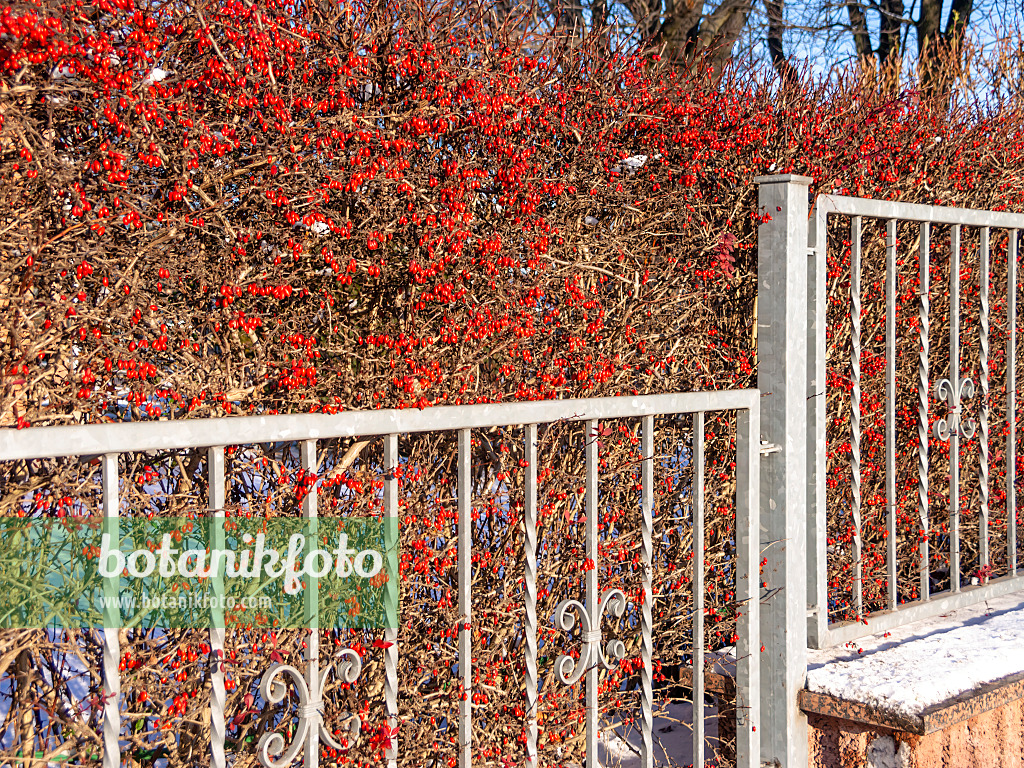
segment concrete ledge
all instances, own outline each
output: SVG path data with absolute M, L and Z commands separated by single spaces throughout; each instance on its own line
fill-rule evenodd
M 808 765 L 817 768 L 1024 768 L 1024 594 L 1019 593 L 953 612 L 844 645 L 810 653 L 806 689 L 799 693 L 798 704 L 808 717 Z
M 981 686 L 973 691 L 962 694 L 940 704 L 928 707 L 920 715 L 904 715 L 878 710 L 862 703 L 844 700 L 830 695 L 803 690 L 799 696 L 800 708 L 807 713 L 856 722 L 888 730 L 924 735 L 943 730 L 987 712 L 992 711 L 1024 698 L 1024 674 L 1016 674 L 1005 679 Z

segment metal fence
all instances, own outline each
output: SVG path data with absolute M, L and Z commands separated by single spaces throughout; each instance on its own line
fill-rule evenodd
M 1016 277 L 1019 229 L 1024 229 L 1024 215 L 1008 213 L 927 206 L 836 196 L 820 196 L 815 203 L 812 254 L 819 269 L 825 261 L 829 215 L 850 218 L 852 347 L 849 359 L 852 383 L 851 467 L 855 614 L 864 620 L 829 626 L 827 612 L 827 586 L 823 569 L 818 569 L 810 589 L 815 616 L 809 639 L 814 647 L 828 647 L 1024 588 L 1024 576 L 1017 576 L 1015 479 L 1016 447 Z M 872 613 L 865 610 L 861 566 L 861 369 L 861 287 L 863 220 L 871 218 L 886 221 L 885 344 L 885 408 L 886 595 L 884 609 Z M 961 441 L 977 436 L 980 453 L 977 568 L 987 573 L 990 568 L 990 477 L 992 473 L 990 327 L 990 236 L 993 230 L 1007 230 L 1006 310 L 1005 323 L 1009 338 L 1005 354 L 1006 398 L 1005 438 L 1006 474 L 1006 575 L 974 586 L 962 583 L 961 540 Z M 917 514 L 922 533 L 917 553 L 918 599 L 909 601 L 897 595 L 897 450 L 896 439 L 897 397 L 896 322 L 897 222 L 917 222 L 920 241 L 917 256 L 919 278 L 917 378 Z M 949 332 L 949 370 L 934 372 L 939 380 L 933 383 L 929 362 L 930 295 L 931 226 L 950 225 L 949 268 Z M 977 331 L 981 356 L 977 383 L 961 374 L 961 288 L 962 228 L 978 229 L 979 303 Z M 949 593 L 932 595 L 928 531 L 934 520 L 943 516 L 948 524 Z M 935 509 L 929 502 L 929 449 L 935 440 L 949 442 L 947 509 Z M 808 534 L 817 547 L 825 540 L 827 509 L 821 504 L 808 519 L 813 527 Z M 812 312 L 825 313 L 824 270 L 819 270 Z M 930 396 L 932 390 L 947 412 L 929 428 Z M 964 414 L 964 405 L 978 390 L 977 420 Z M 823 418 L 813 426 L 818 436 L 814 447 L 823 449 L 826 427 Z M 824 380 L 824 350 L 814 350 L 816 373 Z M 821 452 L 814 458 L 822 469 L 825 457 Z
M 1024 227 L 1024 215 L 911 204 L 828 195 L 817 196 L 811 212 L 807 176 L 784 175 L 759 178 L 758 329 L 758 387 L 762 394 L 762 435 L 779 448 L 762 461 L 762 515 L 769 548 L 763 574 L 771 590 L 762 605 L 763 673 L 763 757 L 784 766 L 807 765 L 807 724 L 795 701 L 806 674 L 806 647 L 826 648 L 1024 588 L 1024 577 L 1018 570 L 1016 488 L 1017 437 L 1016 356 L 1018 235 Z M 862 529 L 862 453 L 869 439 L 862 433 L 862 356 L 866 343 L 862 283 L 864 234 L 870 219 L 885 222 L 883 307 L 873 310 L 884 318 L 884 344 L 884 528 L 885 550 L 883 598 L 869 603 L 865 598 Z M 902 448 L 897 445 L 897 339 L 916 336 L 915 370 L 916 432 L 916 521 L 921 529 L 911 564 L 898 562 L 898 520 L 897 457 Z M 1001 576 L 973 585 L 962 580 L 961 445 L 977 436 L 978 529 L 972 532 L 980 574 L 987 575 L 992 565 L 990 503 L 994 447 L 1005 456 L 1006 525 Z M 916 330 L 897 324 L 898 264 L 906 267 L 913 255 L 900 252 L 898 227 L 918 226 Z M 967 330 L 977 337 L 978 385 L 963 373 L 961 268 L 978 266 L 976 321 Z M 930 283 L 933 226 L 949 227 L 947 316 L 933 316 Z M 830 622 L 829 562 L 842 554 L 853 568 L 850 620 Z M 850 343 L 848 351 L 830 342 L 828 279 L 831 266 L 834 288 L 849 279 Z M 1005 282 L 998 284 L 1006 304 L 1005 315 L 994 319 L 989 307 L 992 284 L 990 237 L 1000 230 L 1006 232 Z M 845 483 L 826 461 L 829 445 L 849 441 L 849 488 L 844 488 L 842 508 L 828 508 L 827 482 Z M 933 588 L 929 534 L 938 519 L 947 527 L 949 574 L 941 592 Z M 836 418 L 826 410 L 826 397 L 839 395 L 828 377 L 829 369 L 840 368 L 849 379 L 849 435 L 838 432 Z M 826 259 L 830 217 L 848 218 L 850 260 L 849 273 Z M 948 370 L 931 371 L 930 329 L 937 319 L 949 325 Z M 949 442 L 948 482 L 935 470 L 929 478 L 929 451 L 937 441 Z M 853 530 L 849 553 L 829 546 L 830 523 L 848 519 Z M 991 424 L 995 392 L 989 384 L 995 369 L 1005 387 L 1005 419 Z M 995 362 L 990 355 L 991 327 L 997 320 L 1007 336 L 1004 358 Z M 900 565 L 917 571 L 912 590 L 898 591 Z M 969 263 L 961 262 L 965 230 L 978 232 Z M 969 418 L 963 403 L 977 393 L 975 418 Z M 943 509 L 930 502 L 930 494 L 950 497 Z M 998 447 L 993 431 L 1006 437 Z
M 472 762 L 472 570 L 471 431 L 495 426 L 522 425 L 525 471 L 524 505 L 525 591 L 525 666 L 524 701 L 527 765 L 537 765 L 538 710 L 537 523 L 537 425 L 582 421 L 588 438 L 585 445 L 586 556 L 598 565 L 599 460 L 597 439 L 600 420 L 640 418 L 643 481 L 638 501 L 642 509 L 641 703 L 642 765 L 654 765 L 654 713 L 651 573 L 655 511 L 655 416 L 693 414 L 692 473 L 693 529 L 703 531 L 704 414 L 709 411 L 736 411 L 737 469 L 735 551 L 735 598 L 737 605 L 736 694 L 743 725 L 736 732 L 737 766 L 752 768 L 760 764 L 760 695 L 758 590 L 759 526 L 756 490 L 759 474 L 759 394 L 754 390 L 732 391 L 405 410 L 107 424 L 0 431 L 0 461 L 75 456 L 101 456 L 104 517 L 111 520 L 119 516 L 119 455 L 207 447 L 210 518 L 225 509 L 225 446 L 295 441 L 300 445 L 302 469 L 317 472 L 317 442 L 340 437 L 384 435 L 384 515 L 399 518 L 398 435 L 431 432 L 457 432 L 458 580 L 458 674 L 466 693 L 458 704 L 459 766 L 469 768 Z M 259 743 L 260 762 L 267 768 L 289 765 L 301 756 L 306 767 L 318 765 L 320 742 L 338 747 L 323 721 L 323 677 L 331 671 L 351 682 L 361 673 L 361 659 L 352 651 L 327 663 L 319 648 L 319 632 L 309 630 L 305 674 L 277 663 L 266 670 L 260 688 L 264 701 L 281 703 L 290 682 L 299 701 L 298 726 L 289 744 L 282 734 L 264 733 Z M 626 600 L 621 590 L 602 590 L 596 566 L 586 571 L 583 599 L 560 604 L 555 619 L 567 632 L 578 625 L 583 646 L 578 659 L 563 654 L 556 663 L 562 683 L 585 682 L 587 768 L 598 766 L 599 674 L 622 655 L 615 642 L 602 641 L 602 612 L 620 615 Z M 109 629 L 103 632 L 103 766 L 113 768 L 121 764 L 121 701 L 119 632 Z M 225 676 L 214 661 L 211 673 L 211 765 L 221 768 L 230 762 L 225 752 Z M 398 726 L 400 630 L 389 628 L 386 632 L 384 710 L 392 727 Z M 704 764 L 703 677 L 695 673 L 692 678 L 694 763 Z M 694 536 L 694 638 L 703 638 L 703 540 Z M 225 630 L 209 631 L 213 660 L 225 649 Z M 316 488 L 303 499 L 303 515 L 317 518 Z M 705 644 L 694 641 L 693 670 L 704 669 Z M 402 742 L 395 737 L 388 751 L 388 765 L 396 766 Z M 105 626 L 118 626 L 105 615 Z

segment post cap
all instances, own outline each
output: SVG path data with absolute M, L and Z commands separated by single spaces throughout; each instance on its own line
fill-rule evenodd
M 758 184 L 793 183 L 806 185 L 810 185 L 814 181 L 812 177 L 805 176 L 797 174 L 780 174 L 754 177 L 753 181 Z

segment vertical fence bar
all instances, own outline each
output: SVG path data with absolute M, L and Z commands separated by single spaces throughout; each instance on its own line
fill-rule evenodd
M 861 369 L 860 365 L 861 345 L 861 216 L 852 217 L 851 228 L 851 279 L 850 288 L 851 310 L 851 450 L 850 464 L 851 468 L 851 515 L 854 528 L 852 544 L 854 607 L 858 618 L 863 615 L 861 489 Z
M 471 462 L 471 429 L 460 429 L 458 433 L 458 477 L 457 481 L 458 495 L 458 600 L 460 620 L 459 639 L 459 676 L 462 687 L 459 721 L 459 768 L 470 768 L 472 761 L 472 696 L 471 585 L 472 511 Z
M 826 366 L 828 327 L 826 288 L 828 268 L 827 259 L 828 246 L 827 223 L 829 203 L 820 198 L 815 203 L 813 214 L 808 223 L 808 325 L 809 339 L 808 372 L 810 379 L 808 391 L 807 434 L 808 487 L 807 540 L 808 641 L 817 648 L 828 631 L 828 552 L 826 492 L 827 460 Z
M 385 754 L 388 768 L 397 768 L 398 736 L 397 732 L 399 720 L 398 715 L 398 600 L 400 596 L 400 586 L 396 584 L 385 592 L 385 611 L 387 622 L 384 635 L 387 646 L 384 650 L 385 675 L 384 684 L 385 712 L 392 741 Z M 388 573 L 398 576 L 398 547 L 399 543 L 398 526 L 398 479 L 396 473 L 398 466 L 398 435 L 388 433 L 384 438 L 384 494 L 383 498 L 384 514 L 387 519 L 387 543 Z
M 889 219 L 887 223 L 886 252 L 886 388 L 885 441 L 886 463 L 886 520 L 887 542 L 886 559 L 887 589 L 886 600 L 888 609 L 895 610 L 897 599 L 896 462 L 896 292 L 897 273 L 896 262 L 897 243 L 896 219 Z
M 752 681 L 753 693 L 760 695 L 762 723 L 755 722 L 753 700 L 746 702 L 751 718 L 746 726 L 737 728 L 739 747 L 757 737 L 762 761 L 792 767 L 808 764 L 808 719 L 799 706 L 798 695 L 806 680 L 807 628 L 807 431 L 809 404 L 807 351 L 808 315 L 808 194 L 809 176 L 781 175 L 754 179 L 759 185 L 758 207 L 764 222 L 758 227 L 758 388 L 762 392 L 760 420 L 765 439 L 781 448 L 760 462 L 760 510 L 764 540 L 765 578 L 771 588 L 759 612 L 766 653 L 753 648 L 747 651 L 760 659 L 760 687 Z M 758 530 L 749 532 L 755 543 L 738 545 L 744 559 L 750 555 L 747 545 L 759 550 Z M 757 579 L 756 554 L 745 578 Z M 759 436 L 750 436 L 756 446 L 746 451 L 759 450 Z M 757 457 L 750 457 L 752 471 L 758 467 Z M 755 725 L 758 731 L 738 736 Z M 756 520 L 757 509 L 748 511 Z
M 989 564 L 989 507 L 990 473 L 989 424 L 988 416 L 990 383 L 989 378 L 989 279 L 990 260 L 989 245 L 989 227 L 981 227 L 980 232 L 979 315 L 980 323 L 980 383 L 979 436 L 980 459 L 979 472 L 980 513 L 979 522 L 979 567 L 984 570 Z
M 599 456 L 598 452 L 599 424 L 598 420 L 586 420 L 585 425 L 585 453 L 586 475 L 585 483 L 586 543 L 586 556 L 589 561 L 585 579 L 586 606 L 590 620 L 591 633 L 599 632 L 601 619 L 598 586 L 598 490 Z M 597 655 L 593 654 L 590 659 L 591 663 L 586 672 L 586 768 L 599 768 L 598 742 L 599 728 L 598 678 L 599 666 Z M 601 652 L 598 644 L 589 639 L 597 653 Z
M 304 612 L 308 630 L 306 653 L 308 686 L 315 698 L 314 705 L 322 706 L 322 692 L 319 682 L 319 632 L 318 613 L 319 597 L 318 580 L 315 576 L 307 575 L 306 586 L 304 593 Z M 302 502 L 302 512 L 306 522 L 305 526 L 307 551 L 317 548 L 319 539 L 318 519 L 318 483 L 314 480 Z M 319 728 L 314 724 L 305 731 L 306 744 L 303 752 L 305 768 L 318 768 L 320 752 Z M 300 462 L 304 473 L 316 475 L 318 471 L 316 439 L 308 439 L 300 441 Z
M 119 768 L 121 762 L 119 741 L 120 725 L 120 650 L 119 635 L 121 620 L 118 597 L 120 578 L 118 574 L 104 580 L 103 633 L 103 684 L 104 690 L 103 713 L 103 768 Z M 107 453 L 102 457 L 103 524 L 105 533 L 110 534 L 112 544 L 119 547 L 120 541 L 118 521 L 119 513 L 119 498 L 118 453 Z
M 642 475 L 641 486 L 642 528 L 641 552 L 643 573 L 642 582 L 643 589 L 641 654 L 643 666 L 641 672 L 642 693 L 641 768 L 653 768 L 654 753 L 653 736 L 653 562 L 654 460 L 654 416 L 644 416 L 641 425 Z
M 698 412 L 693 415 L 692 457 L 692 526 L 693 548 L 693 604 L 692 635 L 693 657 L 692 688 L 692 744 L 693 766 L 704 766 L 704 741 L 705 735 L 704 720 L 705 664 L 704 641 L 704 503 L 704 412 Z
M 756 408 L 737 412 L 737 425 L 736 572 L 737 630 L 736 708 L 737 718 L 743 717 L 742 724 L 738 722 L 736 728 L 737 750 L 737 768 L 761 768 L 760 736 L 762 732 L 761 679 L 761 655 L 759 633 L 760 562 L 761 552 L 759 537 L 761 531 L 759 512 L 760 457 L 759 453 L 760 413 Z M 789 763 L 794 766 L 803 764 Z
M 949 490 L 950 494 L 949 525 L 949 547 L 950 589 L 953 593 L 960 591 L 960 581 L 959 520 L 960 516 L 959 467 L 959 423 L 954 423 L 951 428 L 949 447 Z M 959 326 L 960 304 L 960 225 L 953 225 L 951 232 L 950 259 L 950 369 L 949 376 L 953 400 L 951 408 L 959 408 Z
M 529 424 L 524 427 L 525 474 L 524 491 L 524 548 L 525 570 L 524 588 L 525 594 L 525 663 L 526 667 L 525 686 L 526 712 L 526 763 L 529 768 L 535 768 L 537 764 L 538 717 L 538 658 L 537 619 L 537 557 L 538 553 L 537 532 L 537 424 Z
M 1007 522 L 1007 553 L 1008 567 L 1010 575 L 1017 575 L 1016 520 L 1016 489 L 1015 485 L 1016 465 L 1016 441 L 1015 437 L 1016 415 L 1016 322 L 1018 230 L 1010 230 L 1008 248 L 1008 284 L 1007 323 L 1009 330 L 1007 349 L 1007 410 L 1008 428 L 1006 453 L 1007 457 L 1007 500 L 1006 504 Z
M 929 352 L 930 272 L 930 223 L 922 222 L 920 226 L 919 271 L 920 294 L 919 317 L 918 405 L 918 513 L 920 528 L 918 549 L 919 559 L 919 593 L 922 600 L 929 600 L 930 590 L 928 469 L 929 425 Z
M 211 652 L 211 765 L 215 768 L 224 768 L 226 764 L 225 750 L 226 726 L 225 722 L 226 696 L 224 668 L 225 654 L 225 611 L 221 601 L 224 595 L 224 574 L 218 573 L 212 581 L 213 604 L 211 610 L 210 646 Z M 224 447 L 209 447 L 207 452 L 208 474 L 208 504 L 210 519 L 210 546 L 213 551 L 226 549 L 224 521 L 225 493 L 225 474 Z

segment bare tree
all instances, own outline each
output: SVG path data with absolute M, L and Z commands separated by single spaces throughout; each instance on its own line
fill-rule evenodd
M 906 57 L 910 30 L 916 31 L 919 66 L 923 74 L 934 71 L 934 63 L 938 54 L 957 50 L 969 23 L 975 0 L 953 0 L 944 29 L 941 20 L 943 0 L 921 0 L 907 8 L 902 0 L 867 0 L 867 2 L 844 2 L 848 18 L 848 31 L 859 61 L 864 68 L 886 73 L 888 77 L 894 77 Z M 875 40 L 871 39 L 873 30 L 877 30 Z M 917 18 L 912 17 L 917 7 Z
M 674 59 L 691 59 L 700 54 L 707 52 L 716 70 L 720 70 L 731 54 L 733 46 L 743 30 L 752 11 L 753 0 L 724 0 L 705 14 L 704 5 L 685 1 L 678 3 L 667 0 L 660 25 L 655 37 Z
M 965 35 L 989 20 L 994 34 L 1002 22 L 1015 16 L 1009 0 L 953 0 L 944 14 L 944 0 L 828 0 L 820 4 L 791 3 L 784 14 L 776 0 L 765 0 L 769 27 L 767 42 L 773 65 L 779 70 L 779 57 L 783 55 L 780 32 L 786 32 L 796 49 L 821 51 L 830 59 L 829 64 L 839 63 L 842 57 L 839 51 L 849 51 L 865 73 L 872 73 L 891 85 L 902 72 L 917 70 L 922 88 L 949 89 L 948 79 L 956 75 L 962 62 Z
M 507 0 L 495 7 L 496 16 L 503 22 L 514 17 L 531 18 L 538 28 L 556 30 L 577 39 L 587 36 L 604 38 L 608 44 L 648 50 L 658 50 L 669 59 L 680 64 L 688 64 L 703 56 L 719 73 L 730 58 L 755 8 L 755 0 L 720 0 L 716 3 L 706 3 L 695 0 L 579 0 L 538 0 L 524 13 Z
M 786 25 L 783 0 L 765 0 L 765 7 L 767 18 L 767 29 L 766 40 L 772 66 L 784 80 L 795 81 L 798 76 L 796 70 L 786 56 L 784 49 L 783 36 Z

